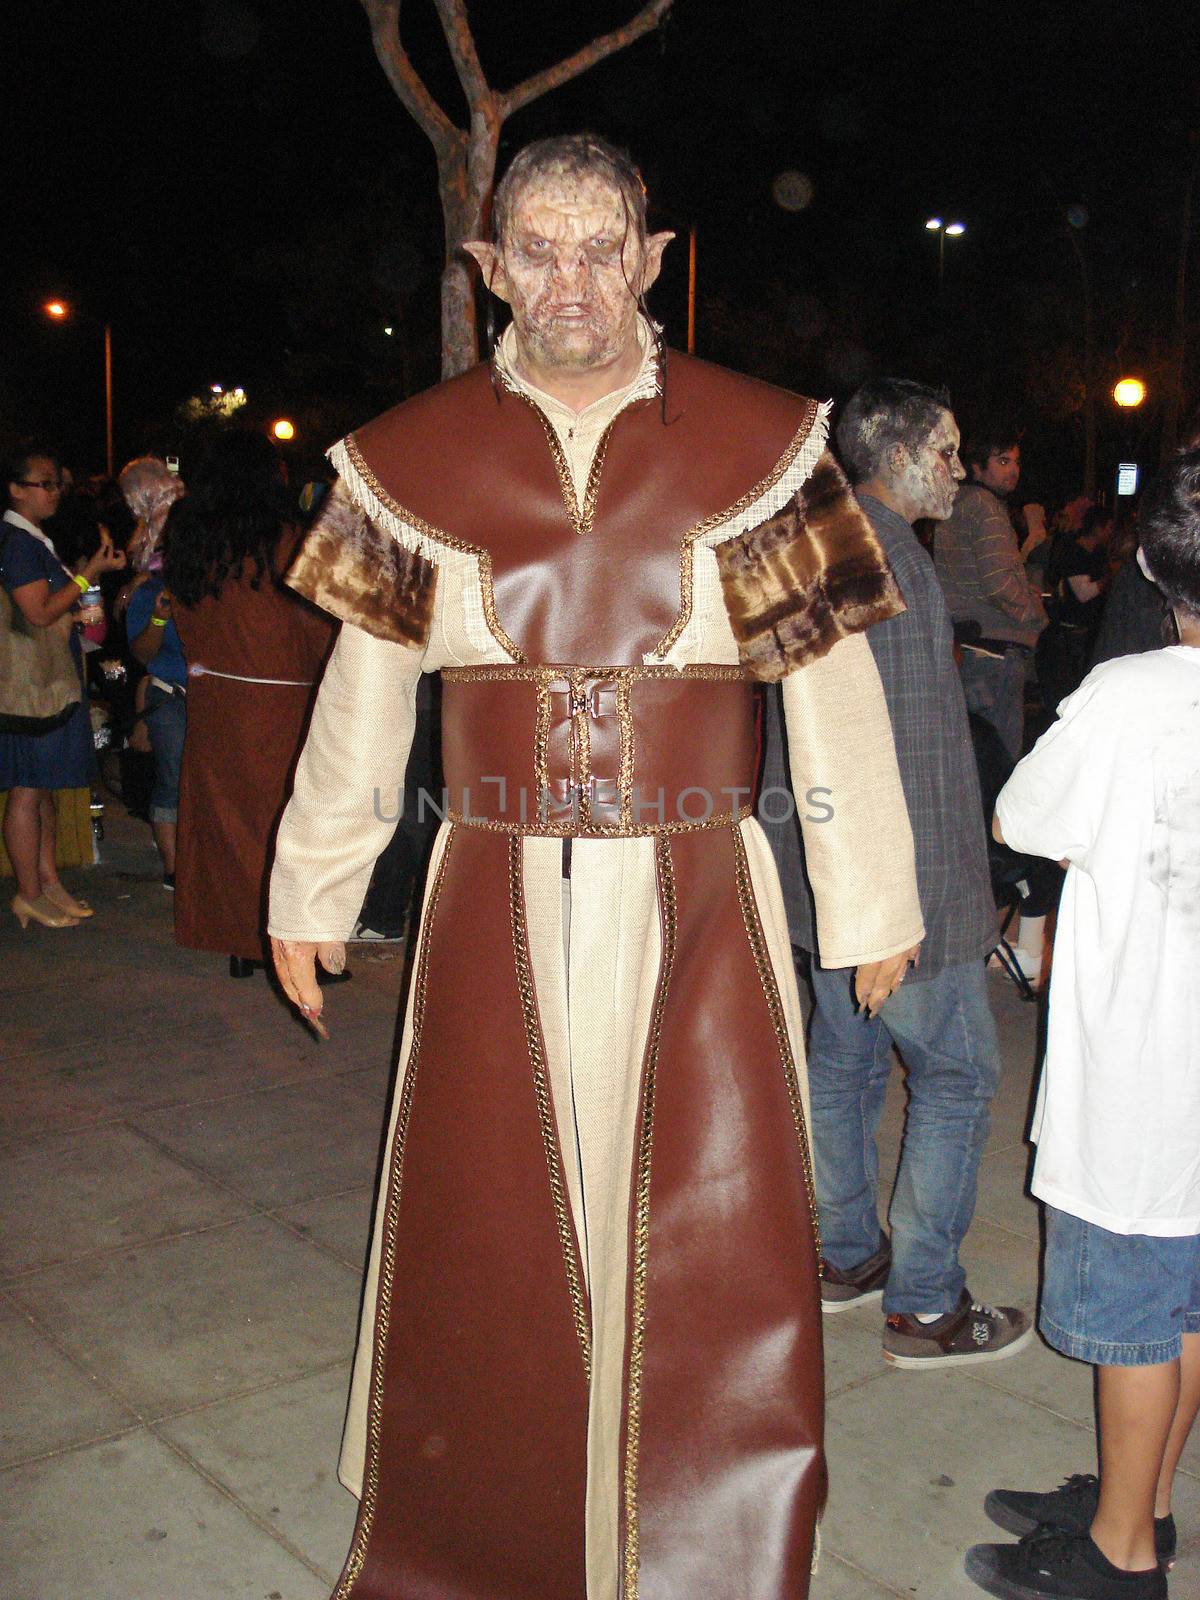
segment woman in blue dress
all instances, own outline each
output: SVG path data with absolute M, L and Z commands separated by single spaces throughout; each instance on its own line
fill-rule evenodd
M 3 826 L 3 840 L 16 875 L 17 891 L 10 908 L 24 928 L 31 919 L 49 927 L 73 926 L 92 913 L 86 903 L 73 898 L 59 880 L 55 860 L 56 827 L 53 789 L 82 787 L 89 782 L 92 755 L 86 693 L 67 722 L 50 732 L 35 736 L 0 732 L 0 789 L 9 791 Z M 70 612 L 102 572 L 125 566 L 125 553 L 115 550 L 105 532 L 100 547 L 76 577 L 63 565 L 42 526 L 56 511 L 61 493 L 60 467 L 53 454 L 42 448 L 28 448 L 14 456 L 6 475 L 9 506 L 0 529 L 0 574 L 14 606 L 31 626 L 50 627 Z M 81 654 L 77 636 L 72 632 L 71 647 L 79 670 Z

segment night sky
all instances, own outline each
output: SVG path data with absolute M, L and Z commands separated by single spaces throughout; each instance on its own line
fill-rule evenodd
M 500 159 L 531 137 L 588 126 L 628 146 L 644 169 L 657 225 L 699 229 L 698 353 L 812 393 L 843 395 L 875 371 L 947 382 L 962 416 L 1003 401 L 1024 421 L 1030 472 L 1047 493 L 1069 493 L 1080 473 L 1081 268 L 1064 212 L 1083 206 L 1087 225 L 1075 233 L 1096 299 L 1097 369 L 1106 393 L 1124 368 L 1148 381 L 1151 401 L 1132 424 L 1102 404 L 1102 449 L 1156 456 L 1163 387 L 1172 355 L 1182 213 L 1200 131 L 1197 8 L 1183 5 L 841 3 L 818 8 L 796 0 L 678 0 L 669 24 L 510 121 Z M 286 411 L 300 424 L 299 456 L 436 377 L 440 223 L 432 150 L 385 83 L 356 0 L 212 0 L 33 5 L 9 2 L 2 27 L 5 256 L 0 435 L 48 430 L 82 471 L 103 458 L 102 324 L 114 327 L 117 457 L 171 444 L 178 404 L 215 382 L 246 387 L 255 421 Z M 634 14 L 639 1 L 474 0 L 470 8 L 485 69 L 504 88 Z M 404 39 L 435 95 L 457 116 L 462 108 L 430 0 L 405 0 Z M 652 304 L 676 344 L 685 338 L 686 241 L 676 244 Z M 798 213 L 777 206 L 772 181 L 785 170 L 807 175 L 813 200 Z M 937 243 L 922 227 L 931 213 L 966 223 L 965 237 L 947 241 L 945 286 L 938 288 Z M 70 326 L 50 326 L 38 308 L 52 294 L 78 308 Z M 1192 328 L 1186 383 L 1195 401 L 1199 329 Z

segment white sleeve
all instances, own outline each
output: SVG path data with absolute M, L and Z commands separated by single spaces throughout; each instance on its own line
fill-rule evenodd
M 813 891 L 821 966 L 844 968 L 886 958 L 913 947 L 925 934 L 916 885 L 914 844 L 883 687 L 866 635 L 856 632 L 839 640 L 825 655 L 787 675 L 781 682 L 793 791 L 800 814 L 807 874 Z
M 1119 747 L 1118 732 L 1122 709 L 1108 670 L 1115 662 L 1096 669 L 1076 692 L 1063 701 L 1058 719 L 1039 740 L 1032 751 L 1019 762 L 997 798 L 996 813 L 1005 842 L 1016 851 L 1082 865 L 1096 837 Z
M 271 878 L 268 930 L 275 937 L 318 942 L 344 940 L 351 932 L 365 896 L 374 862 L 392 837 L 402 807 L 404 778 L 415 725 L 416 692 L 425 650 L 381 639 L 344 622 L 318 693 L 305 746 L 298 763 L 293 791 L 280 823 Z

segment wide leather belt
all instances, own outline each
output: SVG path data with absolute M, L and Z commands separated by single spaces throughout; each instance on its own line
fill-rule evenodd
M 442 740 L 448 818 L 462 825 L 561 837 L 633 836 L 731 824 L 749 815 L 756 760 L 754 683 L 735 667 L 593 667 L 516 665 L 443 669 Z

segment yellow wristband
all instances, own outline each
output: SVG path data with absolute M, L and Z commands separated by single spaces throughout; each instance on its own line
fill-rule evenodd
M 158 617 L 152 615 L 150 619 L 151 624 L 158 627 L 166 627 L 168 619 Z
M 72 574 L 72 581 L 79 586 L 83 593 L 87 593 L 91 586 L 89 580 L 81 574 Z

